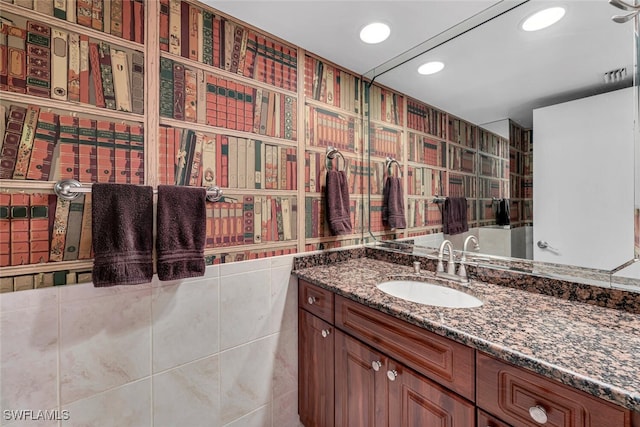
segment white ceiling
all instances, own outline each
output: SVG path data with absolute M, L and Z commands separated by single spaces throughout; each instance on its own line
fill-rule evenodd
M 483 124 L 510 117 L 527 128 L 532 125 L 531 109 L 608 90 L 603 83 L 602 73 L 616 68 L 627 67 L 629 82 L 633 73 L 633 22 L 618 24 L 612 22 L 609 17 L 623 12 L 609 5 L 606 0 L 532 0 L 376 78 L 376 82 L 383 84 L 477 124 Z M 204 0 L 212 7 L 264 30 L 357 73 L 364 74 L 419 44 L 434 37 L 456 31 L 455 25 L 484 11 L 491 6 L 502 6 L 515 0 L 500 2 L 482 0 L 340 1 L 303 0 L 299 1 L 240 0 L 228 1 Z M 528 33 L 519 29 L 519 23 L 533 12 L 553 5 L 563 5 L 567 10 L 565 17 L 556 25 L 536 33 Z M 389 39 L 379 45 L 367 45 L 359 40 L 358 33 L 363 26 L 372 21 L 381 21 L 390 25 L 392 33 Z M 416 71 L 418 66 L 428 59 L 442 60 L 446 64 L 443 72 L 430 76 L 421 76 Z

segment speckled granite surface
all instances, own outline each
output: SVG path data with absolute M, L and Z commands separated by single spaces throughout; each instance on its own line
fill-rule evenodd
M 336 293 L 477 349 L 627 408 L 640 412 L 640 315 L 621 310 L 617 310 L 473 280 L 468 286 L 468 291 L 485 302 L 481 307 L 468 309 L 451 309 L 417 304 L 393 297 L 377 289 L 375 285 L 385 280 L 412 275 L 412 267 L 363 257 L 359 253 L 344 261 L 304 267 L 302 262 L 294 273 L 299 277 Z M 430 269 L 421 276 L 437 282 Z

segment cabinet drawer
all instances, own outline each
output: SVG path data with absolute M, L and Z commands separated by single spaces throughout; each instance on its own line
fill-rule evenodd
M 512 427 L 507 424 L 490 415 L 483 411 L 478 409 L 477 414 L 477 427 Z
M 298 295 L 299 299 L 299 307 L 304 309 L 311 313 L 328 322 L 333 324 L 334 314 L 334 293 L 332 292 L 309 283 L 303 280 L 299 280 L 299 291 Z
M 505 363 L 478 352 L 477 363 L 477 405 L 513 425 L 536 427 L 542 425 L 552 427 L 624 427 L 630 425 L 630 411 L 599 399 L 521 368 Z M 538 423 L 533 419 L 538 416 Z
M 475 358 L 473 349 L 400 320 L 340 296 L 336 296 L 335 303 L 336 326 L 425 376 L 456 392 L 469 400 L 474 401 L 474 368 Z

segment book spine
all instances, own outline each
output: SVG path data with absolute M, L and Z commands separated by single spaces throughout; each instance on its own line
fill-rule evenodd
M 189 43 L 190 45 L 189 35 L 190 5 L 185 1 L 181 1 L 180 24 L 180 36 L 181 42 L 180 47 L 180 51 L 179 55 L 185 58 L 189 58 Z
M 103 88 L 101 69 L 101 64 L 100 60 L 101 56 L 100 49 L 97 43 L 89 43 L 89 58 L 91 74 L 95 96 L 95 104 L 97 107 L 106 108 L 106 103 L 105 96 Z M 89 98 L 89 94 L 87 90 L 86 97 L 87 103 Z M 82 74 L 81 76 L 81 83 L 82 81 Z
M 50 112 L 41 111 L 39 115 L 34 143 L 27 173 L 27 179 L 34 180 L 49 180 L 53 157 L 54 148 L 57 140 L 58 132 L 58 115 Z
M 97 123 L 97 170 L 98 172 L 97 181 L 101 183 L 111 183 L 115 182 L 115 126 L 113 122 L 100 120 Z
M 96 182 L 98 178 L 97 149 L 97 121 L 85 117 L 79 118 L 78 125 L 78 179 L 82 182 Z
M 30 246 L 29 251 L 30 255 L 29 260 L 29 264 L 44 263 L 49 261 L 49 211 L 49 199 L 56 196 L 41 194 L 32 194 L 30 197 L 30 207 L 29 216 L 30 220 L 29 229 L 29 236 Z
M 198 83 L 196 71 L 186 68 L 185 69 L 184 94 L 184 120 L 193 123 L 197 122 L 198 111 L 197 100 L 197 83 Z
M 126 40 L 133 40 L 133 0 L 122 0 L 122 37 Z
M 30 196 L 27 194 L 15 194 L 11 194 L 10 225 L 10 241 L 11 249 L 10 264 L 14 266 L 26 264 L 29 264 L 29 210 Z
M 85 194 L 81 194 L 70 202 L 69 207 L 69 211 L 67 223 L 67 232 L 65 240 L 65 244 L 63 257 L 63 261 L 70 261 L 78 259 L 79 247 L 81 233 Z
M 92 0 L 77 0 L 76 4 L 77 18 L 77 23 L 80 25 L 91 28 L 92 24 Z
M 51 27 L 30 20 L 27 24 L 26 59 L 26 93 L 31 95 L 48 98 L 50 97 L 51 81 L 51 60 L 50 56 L 51 34 Z
M 114 154 L 115 172 L 115 183 L 131 183 L 130 131 L 130 125 L 123 123 L 115 123 L 115 131 L 114 138 L 115 150 Z
M 61 2 L 65 8 L 66 7 L 65 3 L 59 0 L 45 1 L 38 1 L 36 0 L 33 5 L 33 10 L 45 14 L 49 16 L 54 16 L 54 7 L 60 6 Z
M 112 64 L 112 68 L 114 84 L 114 90 L 116 109 L 119 111 L 131 112 L 132 110 L 131 89 L 129 68 L 127 54 L 123 51 L 111 48 L 110 53 Z
M 0 151 L 0 179 L 11 179 L 13 176 L 19 149 L 23 126 L 26 117 L 27 109 L 23 107 L 11 104 L 5 130 L 2 147 Z
M 169 0 L 160 0 L 160 11 L 159 30 L 159 34 L 160 48 L 162 51 L 169 52 L 169 42 L 170 38 L 169 29 L 169 17 L 170 11 Z
M 145 25 L 145 7 L 144 0 L 133 0 L 133 14 L 132 18 L 133 34 L 133 41 L 142 44 L 144 43 Z
M 221 63 L 224 63 L 221 59 L 223 55 L 222 42 L 223 39 L 222 34 L 222 21 L 221 17 L 217 16 L 213 16 L 212 21 L 213 19 L 213 65 L 216 67 L 221 68 Z
M 184 101 L 185 97 L 185 69 L 183 65 L 179 63 L 173 63 L 173 118 L 179 120 L 184 120 L 185 117 L 184 112 L 185 105 Z
M 110 33 L 115 36 L 122 38 L 123 36 L 123 0 L 111 0 L 110 13 Z
M 216 126 L 221 127 L 226 127 L 227 123 L 227 103 L 226 99 L 227 95 L 227 81 L 221 78 L 218 78 L 217 83 L 216 110 Z
M 66 235 L 70 205 L 70 201 L 58 197 L 55 210 L 54 221 L 51 237 L 50 255 L 49 260 L 53 262 L 63 260 L 65 248 Z
M 59 164 L 59 171 L 57 175 L 62 179 L 79 179 L 78 170 L 78 147 L 79 121 L 77 117 L 64 115 L 59 117 L 60 127 L 60 135 L 59 146 L 60 148 L 58 160 Z
M 217 122 L 217 79 L 214 75 L 210 73 L 205 73 L 206 83 L 206 124 L 210 126 L 216 126 Z
M 109 1 L 104 1 L 103 4 L 103 22 L 102 24 L 103 30 L 106 34 L 110 34 L 111 28 L 111 2 Z
M 202 159 L 202 181 L 201 185 L 208 187 L 220 184 L 216 180 L 216 139 L 214 135 L 204 134 L 203 136 Z
M 246 141 L 246 158 L 242 160 L 246 162 L 245 166 L 246 182 L 243 188 L 252 189 L 256 188 L 255 178 L 256 174 L 256 165 L 255 142 L 252 138 Z
M 192 5 L 188 5 L 188 38 L 189 42 L 188 47 L 188 53 L 187 57 L 192 60 L 198 61 L 202 47 L 199 43 L 198 36 L 198 22 L 200 21 L 202 14 L 202 10 L 196 6 Z
M 205 71 L 201 70 L 197 70 L 196 80 L 196 119 L 197 123 L 204 124 L 207 122 L 207 95 L 208 97 L 207 84 L 205 75 Z
M 92 0 L 91 19 L 91 27 L 96 30 L 101 31 L 103 30 L 103 0 Z
M 221 157 L 221 173 L 220 186 L 225 188 L 229 187 L 229 138 L 223 134 L 221 137 L 221 151 L 220 149 Z
M 201 186 L 202 178 L 201 172 L 203 143 L 204 143 L 204 134 L 200 132 L 195 132 L 195 135 L 193 139 L 193 154 L 190 163 L 191 164 L 190 173 L 188 179 L 188 186 Z
M 173 85 L 174 64 L 172 60 L 161 57 L 160 62 L 160 115 L 163 117 L 174 118 L 174 83 Z
M 213 39 L 214 35 L 213 30 L 213 16 L 210 12 L 202 10 L 203 33 L 202 56 L 202 62 L 209 65 L 213 65 L 213 57 L 214 53 L 213 48 Z
M 181 55 L 182 50 L 181 43 L 181 0 L 170 0 L 169 27 L 169 52 L 176 55 Z
M 68 50 L 68 73 L 67 77 L 68 83 L 68 97 L 69 101 L 80 102 L 80 36 L 76 33 L 69 33 L 68 39 L 69 43 Z
M 0 22 L 0 90 L 8 90 L 7 78 L 8 74 L 8 57 L 7 34 L 7 26 L 4 22 Z
M 132 112 L 138 114 L 144 114 L 144 59 L 144 55 L 140 52 L 134 51 L 131 55 L 131 104 Z
M 33 145 L 38 118 L 40 112 L 40 108 L 36 106 L 30 105 L 27 109 L 23 127 L 15 165 L 13 175 L 13 179 L 26 179 L 30 159 Z
M 229 129 L 237 129 L 237 108 L 236 104 L 237 104 L 236 92 L 237 86 L 236 82 L 230 80 L 227 81 L 226 102 L 226 123 L 222 125 Z
M 78 260 L 90 259 L 92 255 L 92 196 L 91 192 L 84 195 L 84 203 L 81 228 L 80 233 L 80 237 L 78 253 Z
M 144 157 L 144 127 L 142 124 L 130 125 L 130 148 L 131 152 L 130 156 L 131 178 L 130 184 L 144 184 L 145 180 Z
M 99 54 L 100 72 L 105 103 L 106 108 L 116 110 L 117 108 L 115 93 L 115 89 L 112 64 L 111 59 L 111 50 L 109 44 L 103 42 L 99 44 Z
M 11 205 L 10 201 L 11 197 L 9 193 L 0 194 L 0 267 L 8 266 L 11 264 L 10 259 L 11 254 L 10 233 L 10 213 Z
M 89 40 L 87 35 L 80 35 L 79 62 L 79 98 L 80 102 L 87 104 L 89 103 L 90 83 L 90 75 L 89 71 L 90 53 Z

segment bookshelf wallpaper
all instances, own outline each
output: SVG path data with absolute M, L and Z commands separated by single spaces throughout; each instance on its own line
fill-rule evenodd
M 53 182 L 74 178 L 84 183 L 105 182 L 156 185 L 222 186 L 225 196 L 220 203 L 207 203 L 206 260 L 209 265 L 365 243 L 370 230 L 379 240 L 442 232 L 440 207 L 432 202 L 434 196 L 467 196 L 470 226 L 495 224 L 495 199 L 509 198 L 512 226 L 532 225 L 532 133 L 512 122 L 508 141 L 470 123 L 390 89 L 365 83 L 359 75 L 196 2 L 165 0 L 153 5 L 141 0 L 121 3 L 77 1 L 76 11 L 59 9 L 64 2 L 26 1 L 3 4 L 0 23 L 0 100 L 2 145 L 0 149 L 0 292 L 85 282 L 91 280 L 91 194 L 69 202 L 52 195 Z M 332 168 L 346 171 L 353 233 L 332 237 L 327 224 L 324 194 L 326 170 Z M 397 160 L 403 177 L 407 230 L 389 230 L 382 222 L 382 192 L 386 156 Z M 325 156 L 328 145 L 337 148 L 342 155 L 330 160 Z M 640 225 L 636 225 L 636 252 L 640 252 Z

